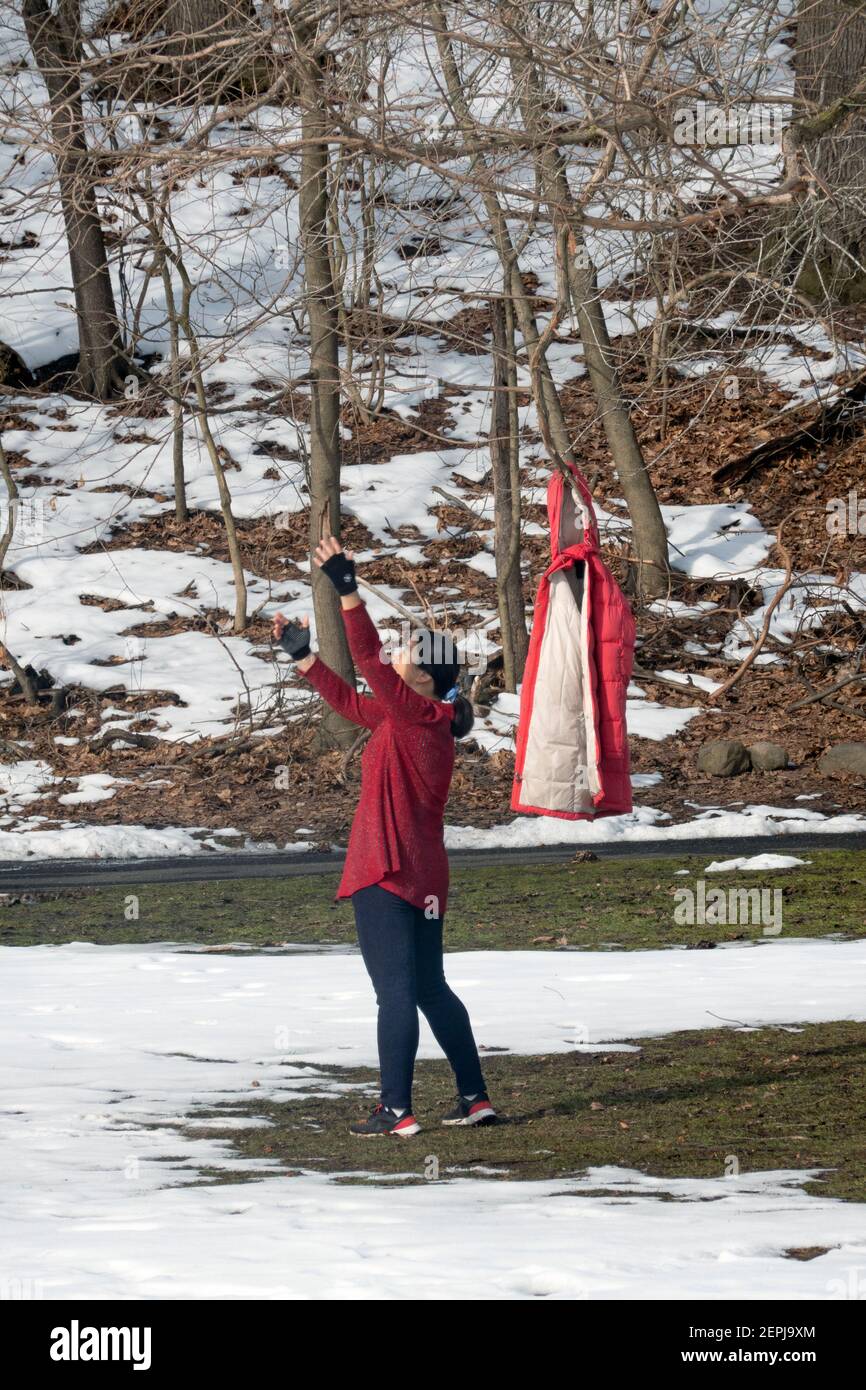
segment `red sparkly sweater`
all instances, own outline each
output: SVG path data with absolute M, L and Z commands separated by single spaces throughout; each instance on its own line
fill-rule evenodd
M 379 636 L 364 604 L 342 610 L 352 659 L 374 694 L 364 697 L 317 658 L 304 674 L 322 697 L 342 717 L 373 730 L 361 756 L 361 794 L 350 833 L 346 861 L 336 898 L 345 898 L 362 888 L 377 884 L 434 916 L 444 915 L 447 899 L 449 873 L 443 835 L 444 814 L 454 763 L 454 740 L 451 730 L 453 704 L 421 696 L 406 684 L 383 656 Z

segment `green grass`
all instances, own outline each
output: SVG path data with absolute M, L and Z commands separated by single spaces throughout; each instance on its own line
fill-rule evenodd
M 340 1174 L 340 1181 L 428 1181 L 435 1161 L 440 1178 L 472 1175 L 513 1180 L 571 1177 L 595 1166 L 616 1165 L 660 1177 L 723 1177 L 737 1161 L 741 1175 L 760 1170 L 820 1168 L 830 1170 L 806 1186 L 813 1194 L 866 1201 L 866 1025 L 845 1022 L 786 1029 L 693 1031 L 640 1041 L 640 1052 L 570 1053 L 528 1057 L 501 1055 L 483 1057 L 486 1081 L 504 1122 L 483 1129 L 443 1128 L 437 1118 L 453 1104 L 451 1077 L 445 1062 L 418 1063 L 413 1109 L 424 1128 L 414 1139 L 357 1139 L 347 1132 L 348 1123 L 368 1112 L 377 1087 L 373 1071 L 325 1069 L 328 1081 L 352 1085 L 348 1095 L 320 1094 L 283 1102 L 252 1102 L 204 1112 L 210 1117 L 248 1115 L 263 1123 L 247 1130 L 198 1130 L 192 1122 L 185 1132 L 228 1140 L 241 1159 L 265 1158 L 295 1172 L 300 1169 Z M 239 1170 L 218 1175 L 223 1182 L 250 1176 Z
M 589 862 L 455 869 L 446 921 L 446 949 L 645 949 L 760 938 L 761 923 L 688 925 L 675 922 L 675 892 L 702 875 L 711 855 L 661 859 L 607 859 Z M 74 940 L 103 943 L 179 941 L 200 944 L 248 943 L 261 947 L 292 943 L 327 944 L 355 941 L 350 904 L 334 904 L 337 874 L 290 878 L 72 889 L 0 907 L 0 945 L 58 944 Z M 783 936 L 866 935 L 866 851 L 820 850 L 803 855 L 813 863 L 789 871 L 711 874 L 706 883 L 725 888 L 780 889 L 783 895 Z M 133 896 L 137 901 L 138 917 L 128 916 Z M 690 877 L 675 875 L 685 867 Z

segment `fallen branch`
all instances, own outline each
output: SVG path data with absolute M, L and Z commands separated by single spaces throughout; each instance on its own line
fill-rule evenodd
M 357 581 L 359 585 L 372 593 L 384 603 L 389 605 L 407 619 L 413 627 L 420 631 L 426 630 L 424 624 L 407 608 L 398 601 L 385 594 L 381 589 L 358 576 Z
M 852 427 L 856 418 L 866 419 L 866 372 L 862 372 L 841 396 L 823 406 L 803 427 L 793 432 L 763 441 L 747 453 L 722 465 L 713 472 L 713 481 L 743 483 L 759 468 L 778 458 L 818 447 Z M 770 430 L 778 415 L 753 431 L 752 435 Z
M 692 691 L 701 696 L 706 696 L 708 692 L 688 679 L 684 681 L 679 681 L 661 675 L 638 665 L 634 664 L 632 668 L 633 675 L 645 681 L 658 683 L 680 691 Z
M 836 682 L 824 690 L 818 691 L 788 706 L 788 712 L 796 711 L 818 702 L 823 701 L 838 691 L 853 683 L 866 682 L 866 673 L 856 673 Z
M 108 729 L 91 741 L 89 747 L 93 750 L 103 751 L 116 741 L 120 741 L 135 747 L 149 749 L 157 745 L 161 741 L 157 736 L 120 729 Z

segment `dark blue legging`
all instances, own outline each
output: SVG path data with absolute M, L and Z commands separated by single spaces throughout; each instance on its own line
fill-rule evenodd
M 352 896 L 359 947 L 375 990 L 378 1006 L 378 1039 L 382 1103 L 393 1109 L 411 1109 L 413 1073 L 419 1038 L 418 1009 L 424 1014 L 434 1035 L 452 1067 L 460 1094 L 482 1093 L 486 1090 L 467 1009 L 446 983 L 443 966 L 443 918 L 426 918 L 423 911 L 377 885 L 356 891 Z

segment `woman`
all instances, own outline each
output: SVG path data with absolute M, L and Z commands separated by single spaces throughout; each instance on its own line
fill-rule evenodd
M 467 1011 L 444 978 L 442 936 L 449 875 L 442 823 L 454 764 L 454 739 L 469 734 L 473 720 L 471 705 L 456 692 L 457 653 L 446 634 L 425 634 L 431 661 L 411 660 L 406 652 L 390 663 L 383 651 L 375 628 L 358 593 L 352 556 L 332 537 L 318 544 L 314 560 L 339 593 L 352 659 L 373 693 L 363 697 L 311 653 L 308 620 L 292 625 L 278 612 L 272 634 L 327 703 L 344 718 L 373 731 L 361 757 L 361 795 L 350 835 L 345 865 L 337 897 L 352 899 L 360 949 L 377 996 L 381 1099 L 366 1121 L 349 1126 L 353 1135 L 414 1135 L 421 1129 L 412 1112 L 412 1083 L 419 1036 L 418 1009 L 422 1011 L 454 1071 L 458 1089 L 457 1106 L 441 1120 L 444 1125 L 488 1124 L 497 1119 L 486 1089 Z

